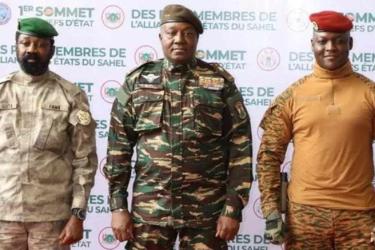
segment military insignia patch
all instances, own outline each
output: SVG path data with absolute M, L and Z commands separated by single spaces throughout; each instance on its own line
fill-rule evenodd
M 89 125 L 91 121 L 91 117 L 89 113 L 89 112 L 81 110 L 80 109 L 77 113 L 78 123 L 84 126 Z
M 203 76 L 199 76 L 199 85 L 200 85 L 205 88 L 213 90 L 219 90 L 223 89 L 224 85 L 224 79 L 220 77 Z
M 148 74 L 146 75 L 141 75 L 141 77 L 145 79 L 147 83 L 151 83 L 149 84 L 155 83 L 159 83 L 160 79 L 159 81 L 160 75 L 152 74 Z

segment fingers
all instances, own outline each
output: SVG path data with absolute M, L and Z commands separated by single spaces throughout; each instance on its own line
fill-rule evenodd
M 133 240 L 134 238 L 132 228 L 127 229 L 123 228 L 116 228 L 112 227 L 112 228 L 115 238 L 121 242 L 129 240 Z
M 233 240 L 238 231 L 239 227 L 237 223 L 229 223 L 226 221 L 223 222 L 220 218 L 217 224 L 217 225 L 215 237 L 222 239 L 226 241 Z

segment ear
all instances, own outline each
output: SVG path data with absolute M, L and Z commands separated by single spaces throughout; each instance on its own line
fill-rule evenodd
M 52 46 L 50 50 L 50 54 L 49 59 L 50 59 L 54 56 L 55 50 L 55 46 Z
M 159 33 L 159 39 L 161 42 L 162 38 L 161 33 Z
M 353 39 L 351 36 L 349 39 L 349 49 L 350 51 L 353 47 Z
M 313 38 L 310 39 L 311 47 L 312 52 L 313 50 Z

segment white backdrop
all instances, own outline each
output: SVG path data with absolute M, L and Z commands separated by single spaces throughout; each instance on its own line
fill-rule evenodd
M 19 18 L 35 16 L 46 19 L 54 25 L 60 34 L 56 39 L 56 52 L 51 65 L 51 69 L 84 89 L 89 97 L 94 118 L 97 122 L 97 143 L 100 168 L 96 176 L 96 182 L 90 197 L 84 238 L 72 248 L 97 250 L 123 249 L 124 244 L 115 240 L 110 228 L 110 213 L 108 203 L 107 183 L 101 171 L 105 161 L 109 114 L 114 97 L 127 72 L 143 62 L 162 57 L 162 53 L 158 38 L 160 10 L 167 4 L 180 3 L 196 11 L 204 25 L 205 33 L 200 37 L 197 56 L 203 60 L 219 62 L 235 76 L 237 84 L 244 98 L 252 120 L 254 157 L 255 162 L 261 134 L 258 125 L 265 110 L 273 98 L 290 84 L 311 70 L 313 59 L 310 47 L 312 27 L 308 20 L 309 13 L 324 10 L 334 10 L 353 15 L 355 21 L 352 35 L 354 39 L 354 48 L 350 56 L 355 69 L 375 80 L 375 35 L 375 0 L 342 1 L 338 0 L 233 0 L 229 1 L 211 0 L 177 0 L 172 2 L 165 0 L 152 1 L 142 0 L 133 1 L 129 0 L 67 0 L 63 1 L 43 0 L 0 0 L 0 76 L 18 69 L 15 56 L 14 36 Z M 235 240 L 230 242 L 230 250 L 251 250 L 282 249 L 282 247 L 269 244 L 263 237 L 264 223 L 260 209 L 257 179 L 255 175 L 250 201 L 245 209 L 240 231 Z M 290 161 L 290 152 L 282 168 L 288 170 Z

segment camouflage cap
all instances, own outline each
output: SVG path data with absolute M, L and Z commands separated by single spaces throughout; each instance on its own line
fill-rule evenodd
M 27 18 L 19 20 L 18 25 L 18 32 L 20 33 L 43 38 L 48 37 L 53 37 L 58 35 L 58 33 L 52 25 L 48 22 L 42 19 L 33 17 L 31 18 Z
M 201 34 L 203 33 L 203 27 L 201 22 L 198 17 L 194 14 L 192 10 L 189 9 L 182 5 L 175 4 L 171 4 L 164 7 L 161 17 L 161 25 L 172 22 L 185 22 L 189 23 L 194 26 L 194 27 L 200 35 Z

